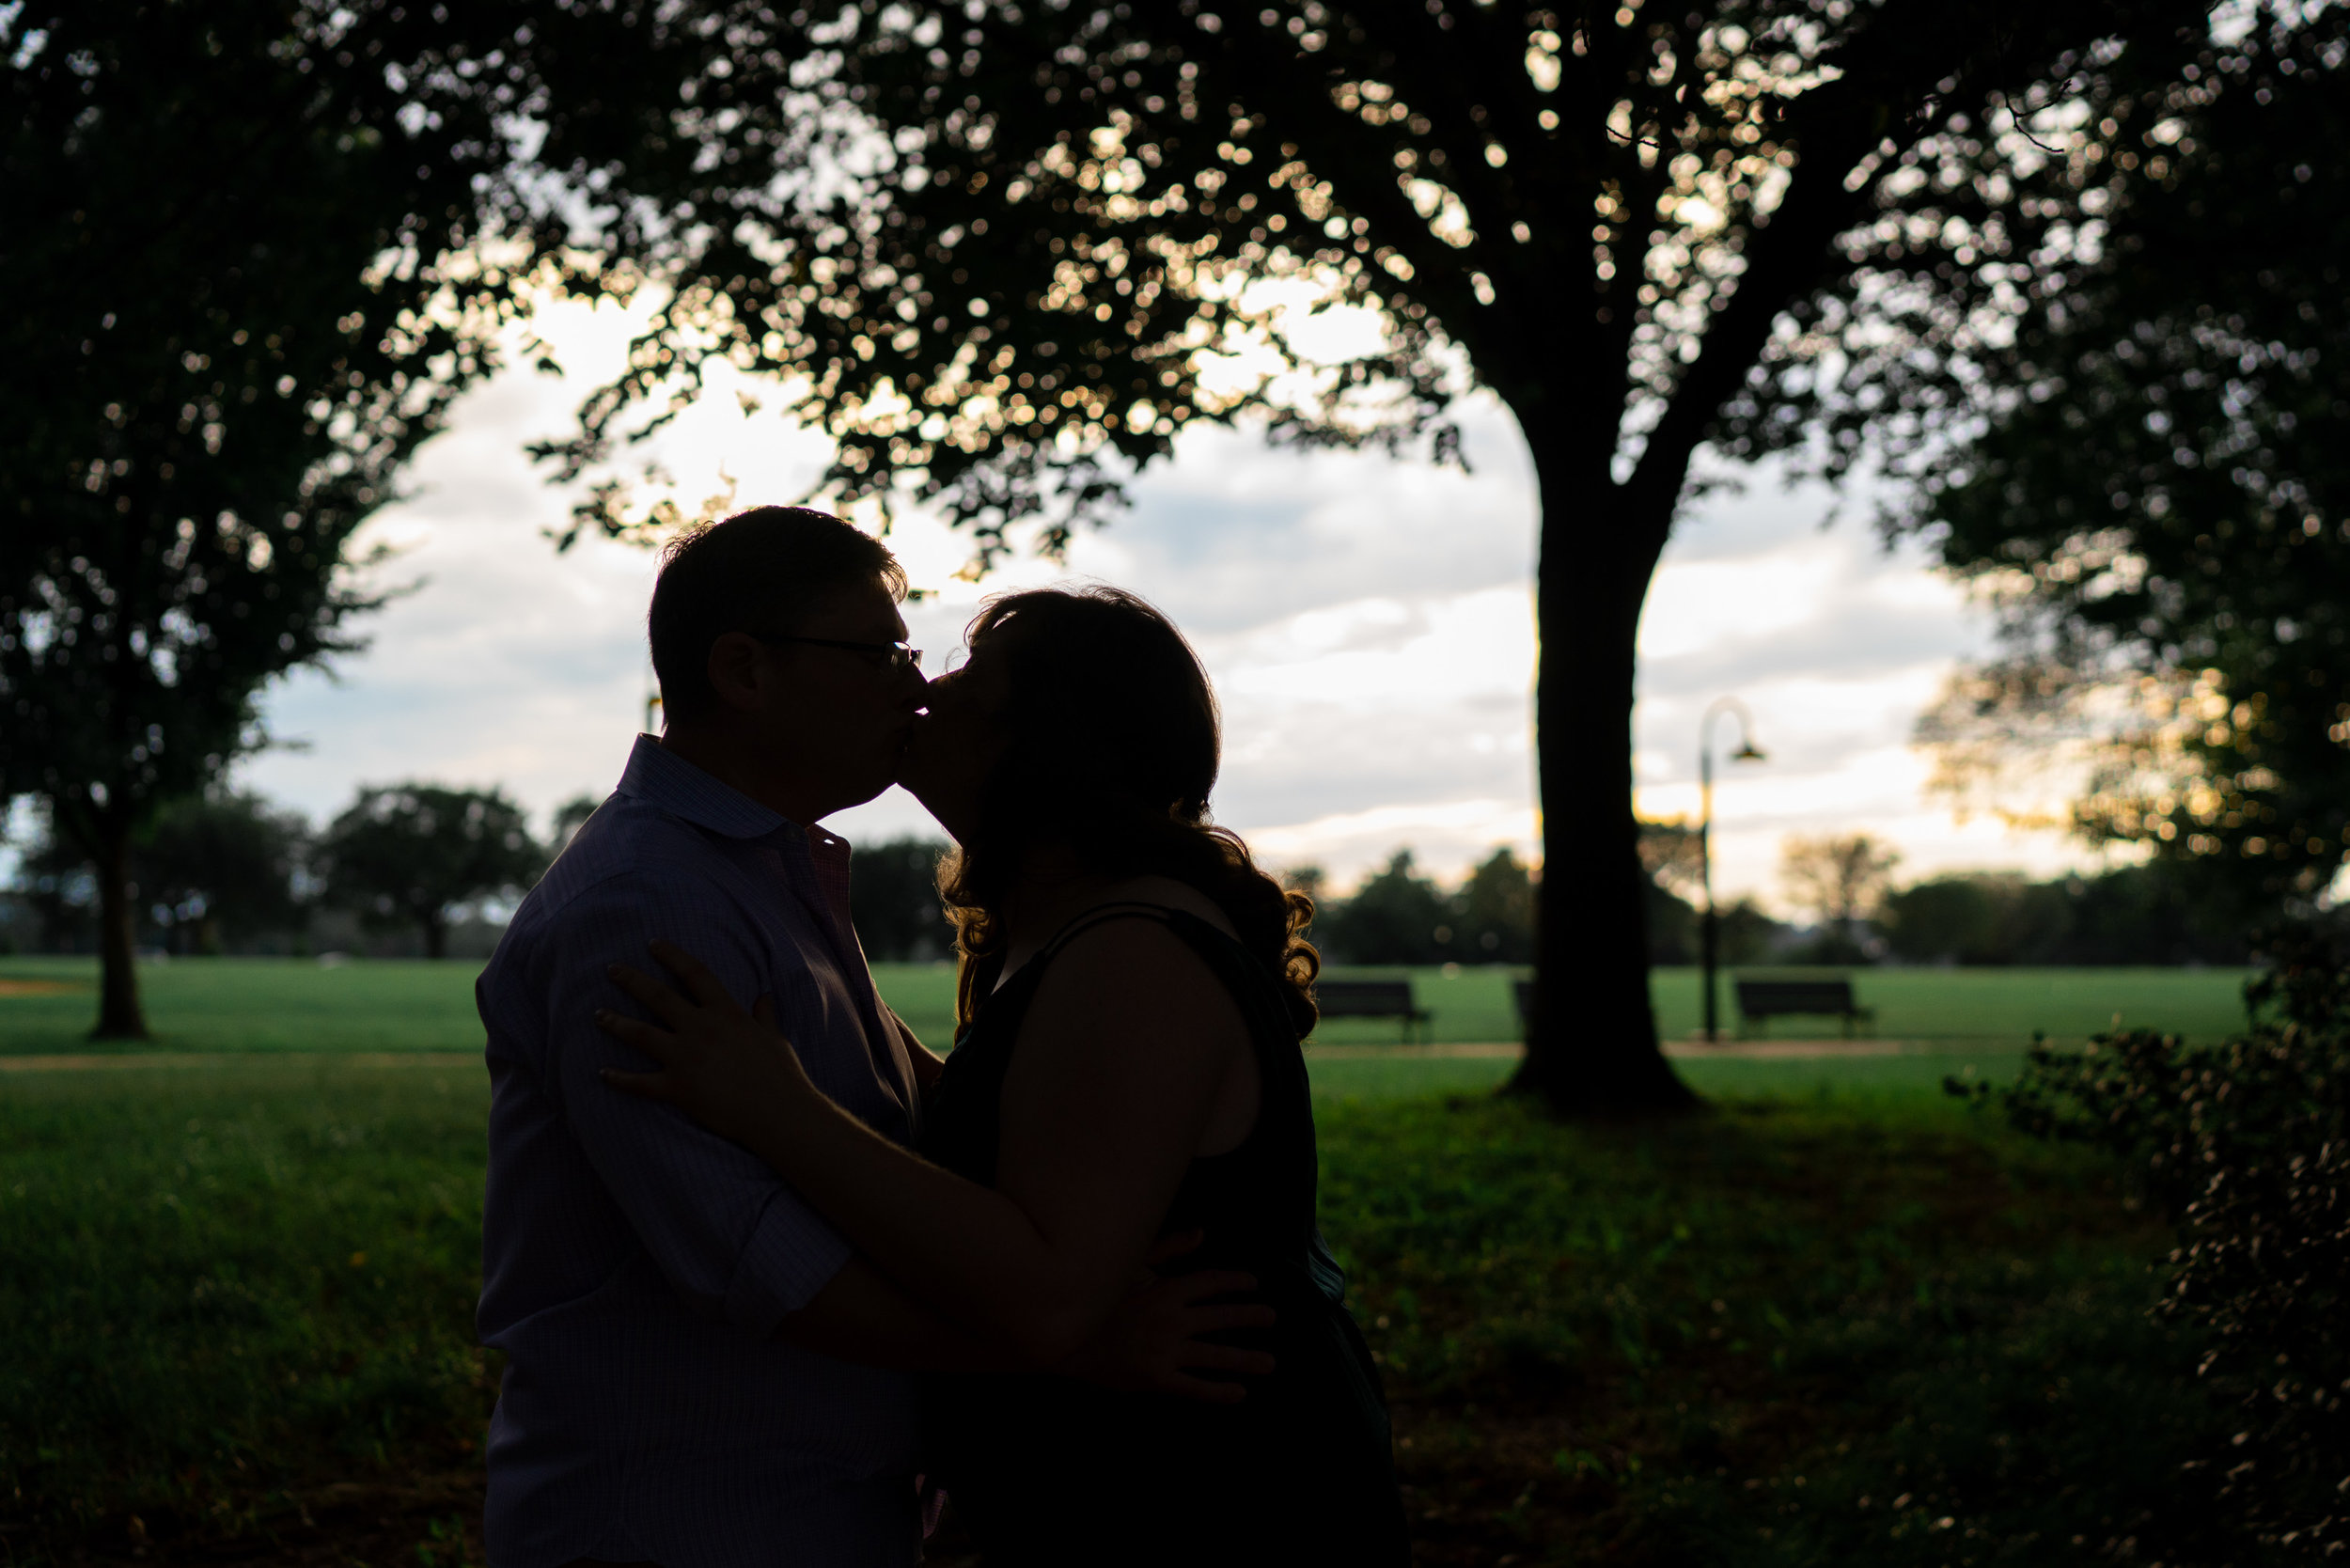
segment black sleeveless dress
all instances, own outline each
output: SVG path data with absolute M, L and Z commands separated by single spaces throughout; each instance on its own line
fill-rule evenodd
M 1001 1089 L 1025 1013 L 1047 964 L 1078 933 L 1109 918 L 1156 918 L 1193 948 L 1227 987 L 1246 1019 L 1261 1078 L 1261 1114 L 1246 1139 L 1231 1152 L 1193 1161 L 1162 1230 L 1203 1229 L 1205 1246 L 1171 1267 L 1243 1269 L 1253 1274 L 1278 1324 L 1229 1337 L 1276 1356 L 1275 1373 L 1246 1380 L 1248 1398 L 1235 1405 L 1213 1405 L 1163 1395 L 1112 1393 L 1073 1380 L 1038 1375 L 938 1375 L 924 1380 L 928 1463 L 992 1568 L 1087 1563 L 1402 1565 L 1409 1558 L 1379 1376 L 1342 1300 L 1344 1279 L 1315 1229 L 1317 1162 L 1306 1067 L 1276 980 L 1230 936 L 1192 914 L 1156 905 L 1125 903 L 1082 915 L 991 996 L 963 1030 L 932 1092 L 920 1148 L 927 1156 L 976 1183 L 995 1184 Z

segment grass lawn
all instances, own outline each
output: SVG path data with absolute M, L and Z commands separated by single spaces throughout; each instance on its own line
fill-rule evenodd
M 2191 1549 L 2166 1481 L 2218 1421 L 2192 1381 L 2195 1350 L 2148 1326 L 2149 1263 L 2169 1238 L 2124 1204 L 2104 1165 L 2018 1139 L 1919 1087 L 1915 1057 L 1832 1064 L 1702 1063 L 1707 1072 L 1804 1066 L 1813 1076 L 1721 1078 L 1714 1114 L 1649 1131 L 1563 1128 L 1485 1095 L 1445 1096 L 1372 1070 L 1426 1069 L 1466 1090 L 1506 1064 L 1470 1059 L 1326 1062 L 1320 1070 L 1324 1229 L 1353 1273 L 1355 1309 L 1386 1370 L 1421 1562 L 1813 1563 L 2029 1562 L 2126 1555 L 2124 1537 Z M 478 1445 L 494 1378 L 472 1341 L 486 1089 L 477 1062 L 419 1055 L 408 1063 L 280 1053 L 217 1067 L 0 1074 L 0 1559 L 27 1565 L 94 1555 L 434 1564 L 478 1560 Z
M 330 969 L 306 960 L 216 959 L 143 964 L 141 981 L 156 1040 L 148 1049 L 286 1051 L 471 1051 L 480 1043 L 472 998 L 474 964 L 418 961 L 353 961 Z M 2208 1039 L 2240 1027 L 2243 971 L 2216 969 L 1884 969 L 1854 971 L 1857 999 L 1877 1011 L 1875 1032 L 1886 1039 L 1935 1042 L 1971 1052 L 1992 1046 L 2019 1051 L 2034 1031 L 2072 1042 L 2121 1021 Z M 57 1054 L 92 1049 L 84 1038 L 94 1014 L 94 960 L 0 958 L 0 1054 Z M 1409 971 L 1438 1042 L 1508 1042 L 1521 1037 L 1509 991 L 1512 970 Z M 927 1042 L 943 1045 L 952 1035 L 953 976 L 946 965 L 885 964 L 875 970 L 884 993 Z M 1692 969 L 1662 969 L 1652 980 L 1663 1034 L 1684 1039 L 1700 1027 L 1698 980 Z M 1317 1032 L 1317 1044 L 1358 1045 L 1394 1043 L 1398 1027 L 1375 1020 L 1340 1020 Z M 1832 1032 L 1833 1025 L 1778 1020 L 1774 1034 Z M 1725 1027 L 1735 1022 L 1726 982 L 1722 996 Z M 1333 975 L 1380 974 L 1339 968 Z

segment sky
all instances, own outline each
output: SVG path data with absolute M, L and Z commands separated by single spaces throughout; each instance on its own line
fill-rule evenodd
M 1198 427 L 1135 486 L 1132 510 L 1076 539 L 1063 566 L 1025 552 L 977 585 L 958 580 L 970 542 L 919 513 L 897 519 L 889 539 L 925 599 L 905 614 L 934 671 L 987 593 L 1073 577 L 1109 581 L 1143 593 L 1174 617 L 1198 646 L 1224 705 L 1226 755 L 1214 811 L 1273 865 L 1318 864 L 1342 888 L 1403 847 L 1447 880 L 1505 843 L 1528 856 L 1537 849 L 1529 730 L 1536 511 L 1530 465 L 1508 412 L 1482 396 L 1462 406 L 1470 472 L 1381 454 L 1273 450 L 1256 432 Z M 506 788 L 544 820 L 564 800 L 608 792 L 643 721 L 650 683 L 641 623 L 655 563 L 645 549 L 594 538 L 559 556 L 549 539 L 572 500 L 523 455 L 527 439 L 563 432 L 582 394 L 617 362 L 629 318 L 611 304 L 562 307 L 540 321 L 570 375 L 534 372 L 525 357 L 470 395 L 410 469 L 406 496 L 369 523 L 366 536 L 396 550 L 371 580 L 402 593 L 364 623 L 368 650 L 274 687 L 263 707 L 284 746 L 243 762 L 237 780 L 324 821 L 365 785 L 409 779 Z M 1989 646 L 1989 619 L 1914 547 L 1883 548 L 1865 503 L 1759 474 L 1690 508 L 1668 545 L 1640 624 L 1635 801 L 1651 817 L 1695 812 L 1698 722 L 1716 697 L 1741 698 L 1767 760 L 1716 768 L 1716 888 L 1777 903 L 1784 836 L 1865 830 L 1900 849 L 1902 879 L 1954 869 L 2020 869 L 2039 875 L 2089 861 L 2077 846 L 1978 817 L 1963 823 L 1920 792 L 1929 763 L 1907 744 L 1917 716 L 1956 662 Z M 662 455 L 688 505 L 731 482 L 736 506 L 800 500 L 823 467 L 826 445 L 774 411 L 749 412 L 723 381 L 665 438 Z M 938 831 L 916 802 L 897 790 L 829 821 L 853 840 Z M 1737 744 L 1727 721 L 1716 729 L 1719 756 Z

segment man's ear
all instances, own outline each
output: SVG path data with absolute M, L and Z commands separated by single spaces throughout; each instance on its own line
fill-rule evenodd
M 753 711 L 760 707 L 762 690 L 770 679 L 765 646 L 747 634 L 731 632 L 720 635 L 713 643 L 706 664 L 706 675 L 722 706 L 734 711 Z

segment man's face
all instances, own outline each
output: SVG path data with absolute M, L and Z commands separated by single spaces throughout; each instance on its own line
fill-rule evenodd
M 791 776 L 793 793 L 807 799 L 809 821 L 872 798 L 890 785 L 926 685 L 917 670 L 898 667 L 879 649 L 904 642 L 908 633 L 894 597 L 878 578 L 832 592 L 798 622 L 777 633 L 795 640 L 762 641 L 759 656 L 768 666 L 754 721 L 759 729 L 762 755 Z M 805 639 L 869 645 L 872 651 L 820 645 Z

